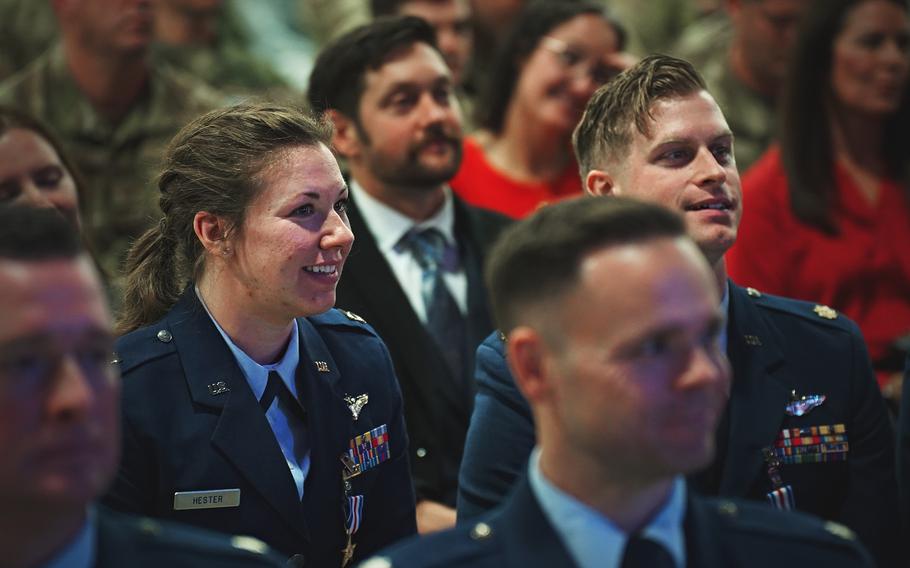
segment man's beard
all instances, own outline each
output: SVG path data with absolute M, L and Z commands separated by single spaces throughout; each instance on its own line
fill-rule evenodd
M 423 140 L 409 149 L 403 161 L 390 161 L 384 156 L 375 153 L 371 159 L 371 167 L 375 176 L 387 184 L 402 187 L 435 187 L 450 180 L 456 173 L 460 166 L 462 158 L 462 151 L 461 138 L 448 132 L 441 126 L 429 127 Z M 427 167 L 421 162 L 420 155 L 425 148 L 433 143 L 440 143 L 447 144 L 452 150 L 452 157 L 448 165 L 433 167 Z

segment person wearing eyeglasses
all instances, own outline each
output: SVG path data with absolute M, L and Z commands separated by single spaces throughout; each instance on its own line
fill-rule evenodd
M 451 184 L 454 191 L 470 204 L 500 212 L 514 218 L 522 218 L 544 203 L 581 193 L 582 185 L 571 147 L 571 134 L 589 98 L 597 88 L 628 65 L 629 56 L 623 53 L 625 33 L 620 24 L 608 16 L 601 4 L 584 2 L 532 2 L 521 13 L 502 45 L 491 75 L 487 77 L 476 105 L 476 132 L 465 139 L 462 165 Z

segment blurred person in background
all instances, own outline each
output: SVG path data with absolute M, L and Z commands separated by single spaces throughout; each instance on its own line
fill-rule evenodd
M 468 203 L 500 212 L 514 218 L 523 217 L 544 203 L 582 192 L 582 186 L 571 146 L 571 135 L 590 97 L 596 89 L 625 67 L 628 57 L 622 53 L 625 33 L 616 22 L 608 17 L 601 5 L 587 2 L 538 2 L 530 3 L 520 15 L 501 47 L 488 84 L 477 101 L 477 131 L 464 139 L 464 160 L 451 184 L 456 193 Z
M 55 209 L 76 227 L 80 226 L 79 200 L 81 192 L 81 184 L 72 164 L 55 136 L 40 122 L 13 108 L 0 106 L 0 204 L 21 204 Z
M 10 105 L 39 119 L 57 134 L 86 181 L 82 199 L 83 228 L 97 253 L 100 264 L 116 285 L 129 243 L 147 229 L 156 209 L 157 194 L 151 181 L 167 142 L 183 125 L 198 114 L 221 105 L 223 97 L 192 76 L 152 63 L 147 56 L 152 34 L 152 3 L 148 0 L 54 0 L 52 4 L 60 32 L 60 41 L 26 68 L 0 84 L 0 103 Z
M 0 63 L 0 82 L 24 68 L 52 45 L 58 37 L 58 30 L 50 0 L 0 0 Z
M 469 0 L 371 0 L 372 13 L 374 17 L 397 15 L 409 15 L 419 17 L 427 21 L 435 29 L 437 45 L 452 75 L 452 82 L 461 86 L 471 54 L 472 44 L 471 15 Z
M 772 293 L 824 303 L 838 309 L 857 322 L 864 334 L 880 384 L 891 400 L 899 398 L 899 380 L 904 358 L 898 341 L 910 333 L 910 110 L 907 80 L 910 67 L 910 17 L 906 0 L 817 0 L 810 9 L 796 43 L 782 107 L 780 145 L 769 150 L 743 180 L 745 208 L 739 237 L 729 256 L 729 274 L 739 282 Z
M 469 62 L 472 55 L 473 39 L 472 16 L 469 0 L 370 0 L 373 17 L 400 15 L 409 15 L 422 18 L 432 26 L 436 33 L 437 45 L 451 73 L 453 85 L 462 113 L 463 130 L 468 131 L 473 129 L 466 124 L 472 115 L 474 107 L 474 99 L 468 95 L 463 88 Z
M 287 84 L 270 64 L 253 55 L 235 29 L 238 25 L 231 20 L 237 17 L 222 0 L 156 0 L 154 7 L 154 41 L 151 55 L 159 61 L 185 70 L 232 98 L 239 100 L 252 97 L 288 98 L 291 94 Z
M 736 162 L 740 172 L 746 172 L 774 140 L 776 104 L 785 82 L 786 70 L 799 20 L 808 4 L 807 0 L 723 0 L 724 12 L 701 20 L 685 34 L 675 52 L 679 56 L 692 62 L 698 68 L 725 115 L 736 138 Z

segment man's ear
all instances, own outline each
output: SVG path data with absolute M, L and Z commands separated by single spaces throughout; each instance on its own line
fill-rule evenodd
M 219 216 L 203 211 L 199 211 L 194 215 L 193 225 L 194 231 L 197 237 L 208 253 L 218 256 L 229 256 L 233 252 L 227 239 L 228 229 L 227 223 Z
M 614 195 L 616 186 L 613 178 L 605 171 L 597 169 L 593 169 L 586 175 L 584 183 L 586 192 L 591 195 L 598 196 Z
M 547 350 L 543 339 L 539 333 L 531 327 L 518 326 L 508 336 L 506 344 L 507 360 L 517 386 L 531 404 L 544 398 L 549 389 L 546 360 Z
M 326 111 L 325 115 L 332 124 L 334 130 L 332 143 L 335 150 L 342 156 L 349 159 L 355 157 L 359 154 L 361 142 L 357 126 L 351 118 L 334 109 L 330 109 Z

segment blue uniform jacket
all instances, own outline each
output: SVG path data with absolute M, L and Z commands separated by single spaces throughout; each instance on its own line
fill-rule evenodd
M 307 433 L 312 459 L 301 502 L 276 438 L 233 355 L 190 287 L 163 320 L 122 337 L 116 345 L 123 375 L 123 454 L 119 473 L 104 503 L 115 509 L 179 521 L 229 533 L 255 536 L 288 556 L 301 555 L 307 566 L 340 566 L 346 541 L 345 516 L 346 495 L 341 457 L 354 437 L 386 424 L 390 439 L 390 459 L 350 480 L 349 495 L 363 495 L 361 524 L 353 539 L 358 559 L 416 531 L 413 489 L 408 468 L 407 443 L 400 393 L 386 347 L 370 327 L 356 317 L 334 310 L 318 316 L 298 319 L 301 350 L 297 380 L 308 415 Z M 239 507 L 175 510 L 174 492 L 240 489 Z M 367 394 L 369 399 L 356 420 L 343 397 Z
M 163 566 L 170 568 L 280 568 L 286 565 L 285 561 L 270 551 L 264 543 L 250 538 L 236 538 L 212 532 L 170 523 L 162 523 L 148 518 L 126 515 L 99 508 L 96 515 L 97 529 L 96 561 L 94 568 L 159 568 Z
M 849 445 L 846 462 L 784 464 L 779 468 L 783 483 L 792 486 L 797 509 L 845 524 L 856 532 L 883 567 L 896 564 L 898 519 L 893 434 L 860 332 L 854 323 L 842 315 L 819 309 L 818 314 L 813 304 L 766 295 L 731 284 L 728 330 L 728 354 L 734 372 L 724 448 L 718 466 L 719 480 L 712 494 L 765 501 L 772 484 L 761 449 L 774 444 L 784 429 L 844 424 Z M 535 441 L 531 411 L 510 375 L 499 334 L 494 332 L 478 349 L 477 370 L 478 391 L 461 469 L 458 508 L 460 522 L 498 505 L 524 470 Z M 826 395 L 825 401 L 802 416 L 790 416 L 785 411 L 794 390 L 798 396 Z
M 819 521 L 806 515 L 786 513 L 749 503 L 714 500 L 689 494 L 684 523 L 687 566 L 694 568 L 767 568 L 803 568 L 808 566 L 872 568 L 874 564 L 866 551 L 859 546 L 852 534 L 841 526 L 824 525 Z M 557 533 L 545 515 L 526 481 L 522 481 L 503 507 L 480 523 L 474 521 L 450 531 L 403 543 L 383 552 L 383 556 L 364 563 L 361 568 L 432 568 L 455 567 L 486 568 L 572 568 L 576 565 Z

